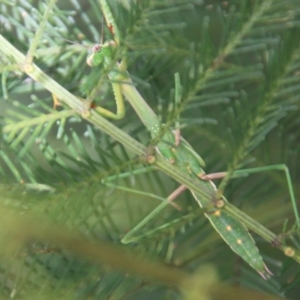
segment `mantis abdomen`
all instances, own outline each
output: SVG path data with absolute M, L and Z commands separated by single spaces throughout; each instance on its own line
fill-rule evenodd
M 252 237 L 245 226 L 234 218 L 229 214 L 222 209 L 218 209 L 210 213 L 205 213 L 205 215 L 209 220 L 212 225 L 220 235 L 223 239 L 230 247 L 234 252 L 240 256 L 266 280 L 267 273 L 272 274 L 266 266 Z M 199 197 L 194 193 L 192 193 L 194 197 L 201 207 L 203 207 Z M 215 185 L 211 182 L 210 182 L 213 186 Z M 226 202 L 225 198 L 222 199 Z

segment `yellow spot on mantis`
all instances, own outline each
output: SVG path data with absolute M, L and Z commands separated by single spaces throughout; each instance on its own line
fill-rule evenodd
M 218 217 L 219 216 L 221 215 L 221 211 L 220 210 L 216 210 L 218 211 L 215 211 L 213 215 Z
M 286 247 L 284 250 L 284 254 L 289 257 L 293 257 L 295 254 L 295 250 L 291 247 Z
M 186 167 L 188 172 L 191 174 L 192 172 L 191 168 L 189 167 L 191 166 L 188 166 Z
M 237 244 L 241 245 L 242 244 L 242 240 L 241 239 L 237 239 L 237 242 L 236 240 Z
M 233 230 L 232 229 L 232 228 L 229 224 L 227 227 L 226 225 L 226 230 L 229 231 Z

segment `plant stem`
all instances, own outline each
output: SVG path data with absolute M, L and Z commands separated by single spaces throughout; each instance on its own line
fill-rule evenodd
M 40 82 L 44 87 L 63 101 L 72 109 L 90 122 L 97 126 L 104 132 L 122 144 L 134 153 L 139 156 L 148 158 L 148 148 L 134 139 L 126 133 L 101 116 L 93 110 L 88 110 L 84 107 L 84 103 L 61 86 L 34 64 L 26 64 L 25 56 L 12 45 L 0 34 L 0 40 L 1 50 L 8 58 L 12 57 L 17 64 L 19 69 L 36 81 Z M 203 185 L 199 179 L 188 176 L 161 157 L 157 156 L 153 164 L 160 170 L 202 197 L 202 199 L 206 205 L 211 205 L 213 200 L 215 200 L 215 195 Z M 228 202 L 227 203 L 223 209 L 247 227 L 255 232 L 266 240 L 286 253 L 291 248 L 279 243 L 276 235 L 247 215 Z M 293 249 L 291 257 L 300 264 L 300 251 Z

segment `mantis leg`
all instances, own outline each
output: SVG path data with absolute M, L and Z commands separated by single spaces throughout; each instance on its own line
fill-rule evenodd
M 112 83 L 112 86 L 115 98 L 117 108 L 117 112 L 115 113 L 112 112 L 102 107 L 96 106 L 95 109 L 98 113 L 107 118 L 118 120 L 123 118 L 125 115 L 125 110 L 124 99 L 121 90 L 121 85 L 117 83 Z
M 167 228 L 168 227 L 172 227 L 175 223 L 179 223 L 182 219 L 182 217 L 169 223 L 166 226 L 165 224 L 147 232 L 140 235 L 136 233 L 143 227 L 152 219 L 163 209 L 168 205 L 172 205 L 176 210 L 181 210 L 181 207 L 174 202 L 174 201 L 182 192 L 186 190 L 185 186 L 181 185 L 166 198 L 160 197 L 154 194 L 140 191 L 132 189 L 122 186 L 111 183 L 110 182 L 117 179 L 123 179 L 130 176 L 135 175 L 146 173 L 150 171 L 157 170 L 153 167 L 148 167 L 147 169 L 137 170 L 127 173 L 120 174 L 116 176 L 112 176 L 102 181 L 104 185 L 135 194 L 146 196 L 163 201 L 149 214 L 129 232 L 123 237 L 121 242 L 125 244 L 131 243 L 137 241 L 142 238 L 146 236 L 152 235 L 154 233 Z M 183 218 L 188 218 L 190 217 L 184 216 Z M 202 215 L 202 210 L 198 210 L 200 211 Z
M 178 188 L 173 192 L 159 205 L 149 214 L 139 223 L 129 232 L 122 238 L 121 243 L 126 244 L 134 242 L 145 236 L 143 233 L 140 237 L 136 234 L 142 227 L 152 219 L 164 208 L 171 203 L 173 203 L 173 200 L 181 193 L 185 190 L 185 186 L 181 186 Z M 155 232 L 161 229 L 161 228 L 157 229 L 156 227 Z M 162 228 L 165 228 L 164 224 L 163 226 L 162 224 Z
M 87 62 L 90 66 L 94 65 L 93 60 L 96 55 L 97 65 L 104 63 L 104 68 L 113 66 L 113 63 L 115 50 L 120 44 L 120 33 L 114 19 L 108 4 L 106 0 L 100 0 L 100 3 L 104 17 L 108 27 L 114 38 L 114 41 L 107 42 L 103 45 L 98 45 L 94 46 L 93 50 L 93 54 L 87 58 Z M 113 71 L 109 72 L 108 76 L 111 81 L 113 91 L 116 103 L 117 111 L 114 113 L 102 107 L 96 106 L 95 109 L 98 113 L 107 118 L 118 120 L 123 118 L 125 115 L 125 108 L 124 101 L 121 84 L 122 78 L 122 74 L 119 72 L 125 72 L 127 68 L 127 64 L 126 59 L 123 59 L 121 63 L 117 65 Z
M 258 173 L 268 171 L 275 170 L 280 171 L 284 171 L 286 178 L 288 186 L 290 198 L 291 199 L 294 212 L 295 216 L 296 222 L 297 227 L 300 228 L 300 222 L 298 210 L 294 192 L 292 182 L 290 175 L 289 170 L 287 166 L 283 164 L 277 164 L 279 165 L 274 165 L 262 167 L 252 168 L 240 170 L 237 170 L 232 173 L 232 178 L 242 177 L 243 176 L 247 176 L 250 174 Z M 226 176 L 227 172 L 217 172 L 219 173 L 205 174 L 200 176 L 200 179 L 205 180 L 211 180 L 223 178 Z
M 154 194 L 140 191 L 113 184 L 109 183 L 103 183 L 107 186 L 111 187 L 128 192 L 129 192 L 140 195 L 147 196 L 152 198 L 157 199 L 163 202 L 163 205 L 161 209 L 160 210 L 169 204 L 173 206 L 175 209 L 180 210 L 181 210 L 181 207 L 174 202 L 175 198 L 182 192 L 186 189 L 185 188 L 184 186 L 181 186 L 178 188 L 171 194 L 166 198 L 161 197 Z M 148 222 L 150 220 L 149 218 Z
M 177 111 L 179 104 L 181 101 L 182 87 L 180 83 L 180 80 L 179 73 L 176 73 L 175 76 L 175 111 Z M 180 130 L 180 116 L 178 113 L 178 115 L 175 122 L 175 146 L 179 146 L 180 142 L 181 133 Z

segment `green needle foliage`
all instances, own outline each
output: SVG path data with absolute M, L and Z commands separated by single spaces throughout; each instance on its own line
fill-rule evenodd
M 180 118 L 181 134 L 205 161 L 207 174 L 226 170 L 229 175 L 215 183 L 232 204 L 278 235 L 272 243 L 265 242 L 258 234 L 254 238 L 266 263 L 275 276 L 265 281 L 228 247 L 211 226 L 189 191 L 182 193 L 171 206 L 161 202 L 179 186 L 166 170 L 150 166 L 146 160 L 154 154 L 151 137 L 127 101 L 125 119 L 111 122 L 138 143 L 132 149 L 124 139 L 115 139 L 99 125 L 91 108 L 91 118 L 83 109 L 82 99 L 97 95 L 94 103 L 115 112 L 115 103 L 106 72 L 100 68 L 90 69 L 85 62 L 89 49 L 101 40 L 102 30 L 106 41 L 114 38 L 102 18 L 99 1 L 26 1 L 14 5 L 11 1 L 0 1 L 0 37 L 27 57 L 21 64 L 14 52 L 9 53 L 0 41 L 1 103 L 0 186 L 0 299 L 201 299 L 233 299 L 239 291 L 244 299 L 276 299 L 280 296 L 298 300 L 300 272 L 298 263 L 275 248 L 279 243 L 293 246 L 300 251 L 299 234 L 285 176 L 281 172 L 271 171 L 233 179 L 232 172 L 239 169 L 284 164 L 289 168 L 297 201 L 300 194 L 300 133 L 299 129 L 300 49 L 300 13 L 298 0 L 178 0 L 108 1 L 121 34 L 121 42 L 117 54 L 118 61 L 126 54 L 132 79 L 143 98 L 170 129 Z M 134 243 L 123 245 L 121 239 L 145 217 L 150 220 L 138 230 Z M 32 61 L 50 77 L 35 81 L 27 75 Z M 181 104 L 175 106 L 174 75 L 178 71 L 183 88 Z M 77 97 L 67 97 L 55 88 L 54 81 Z M 63 105 L 54 110 L 51 93 L 55 92 Z M 157 213 L 152 211 L 160 205 L 165 207 Z M 146 148 L 149 155 L 140 156 Z

